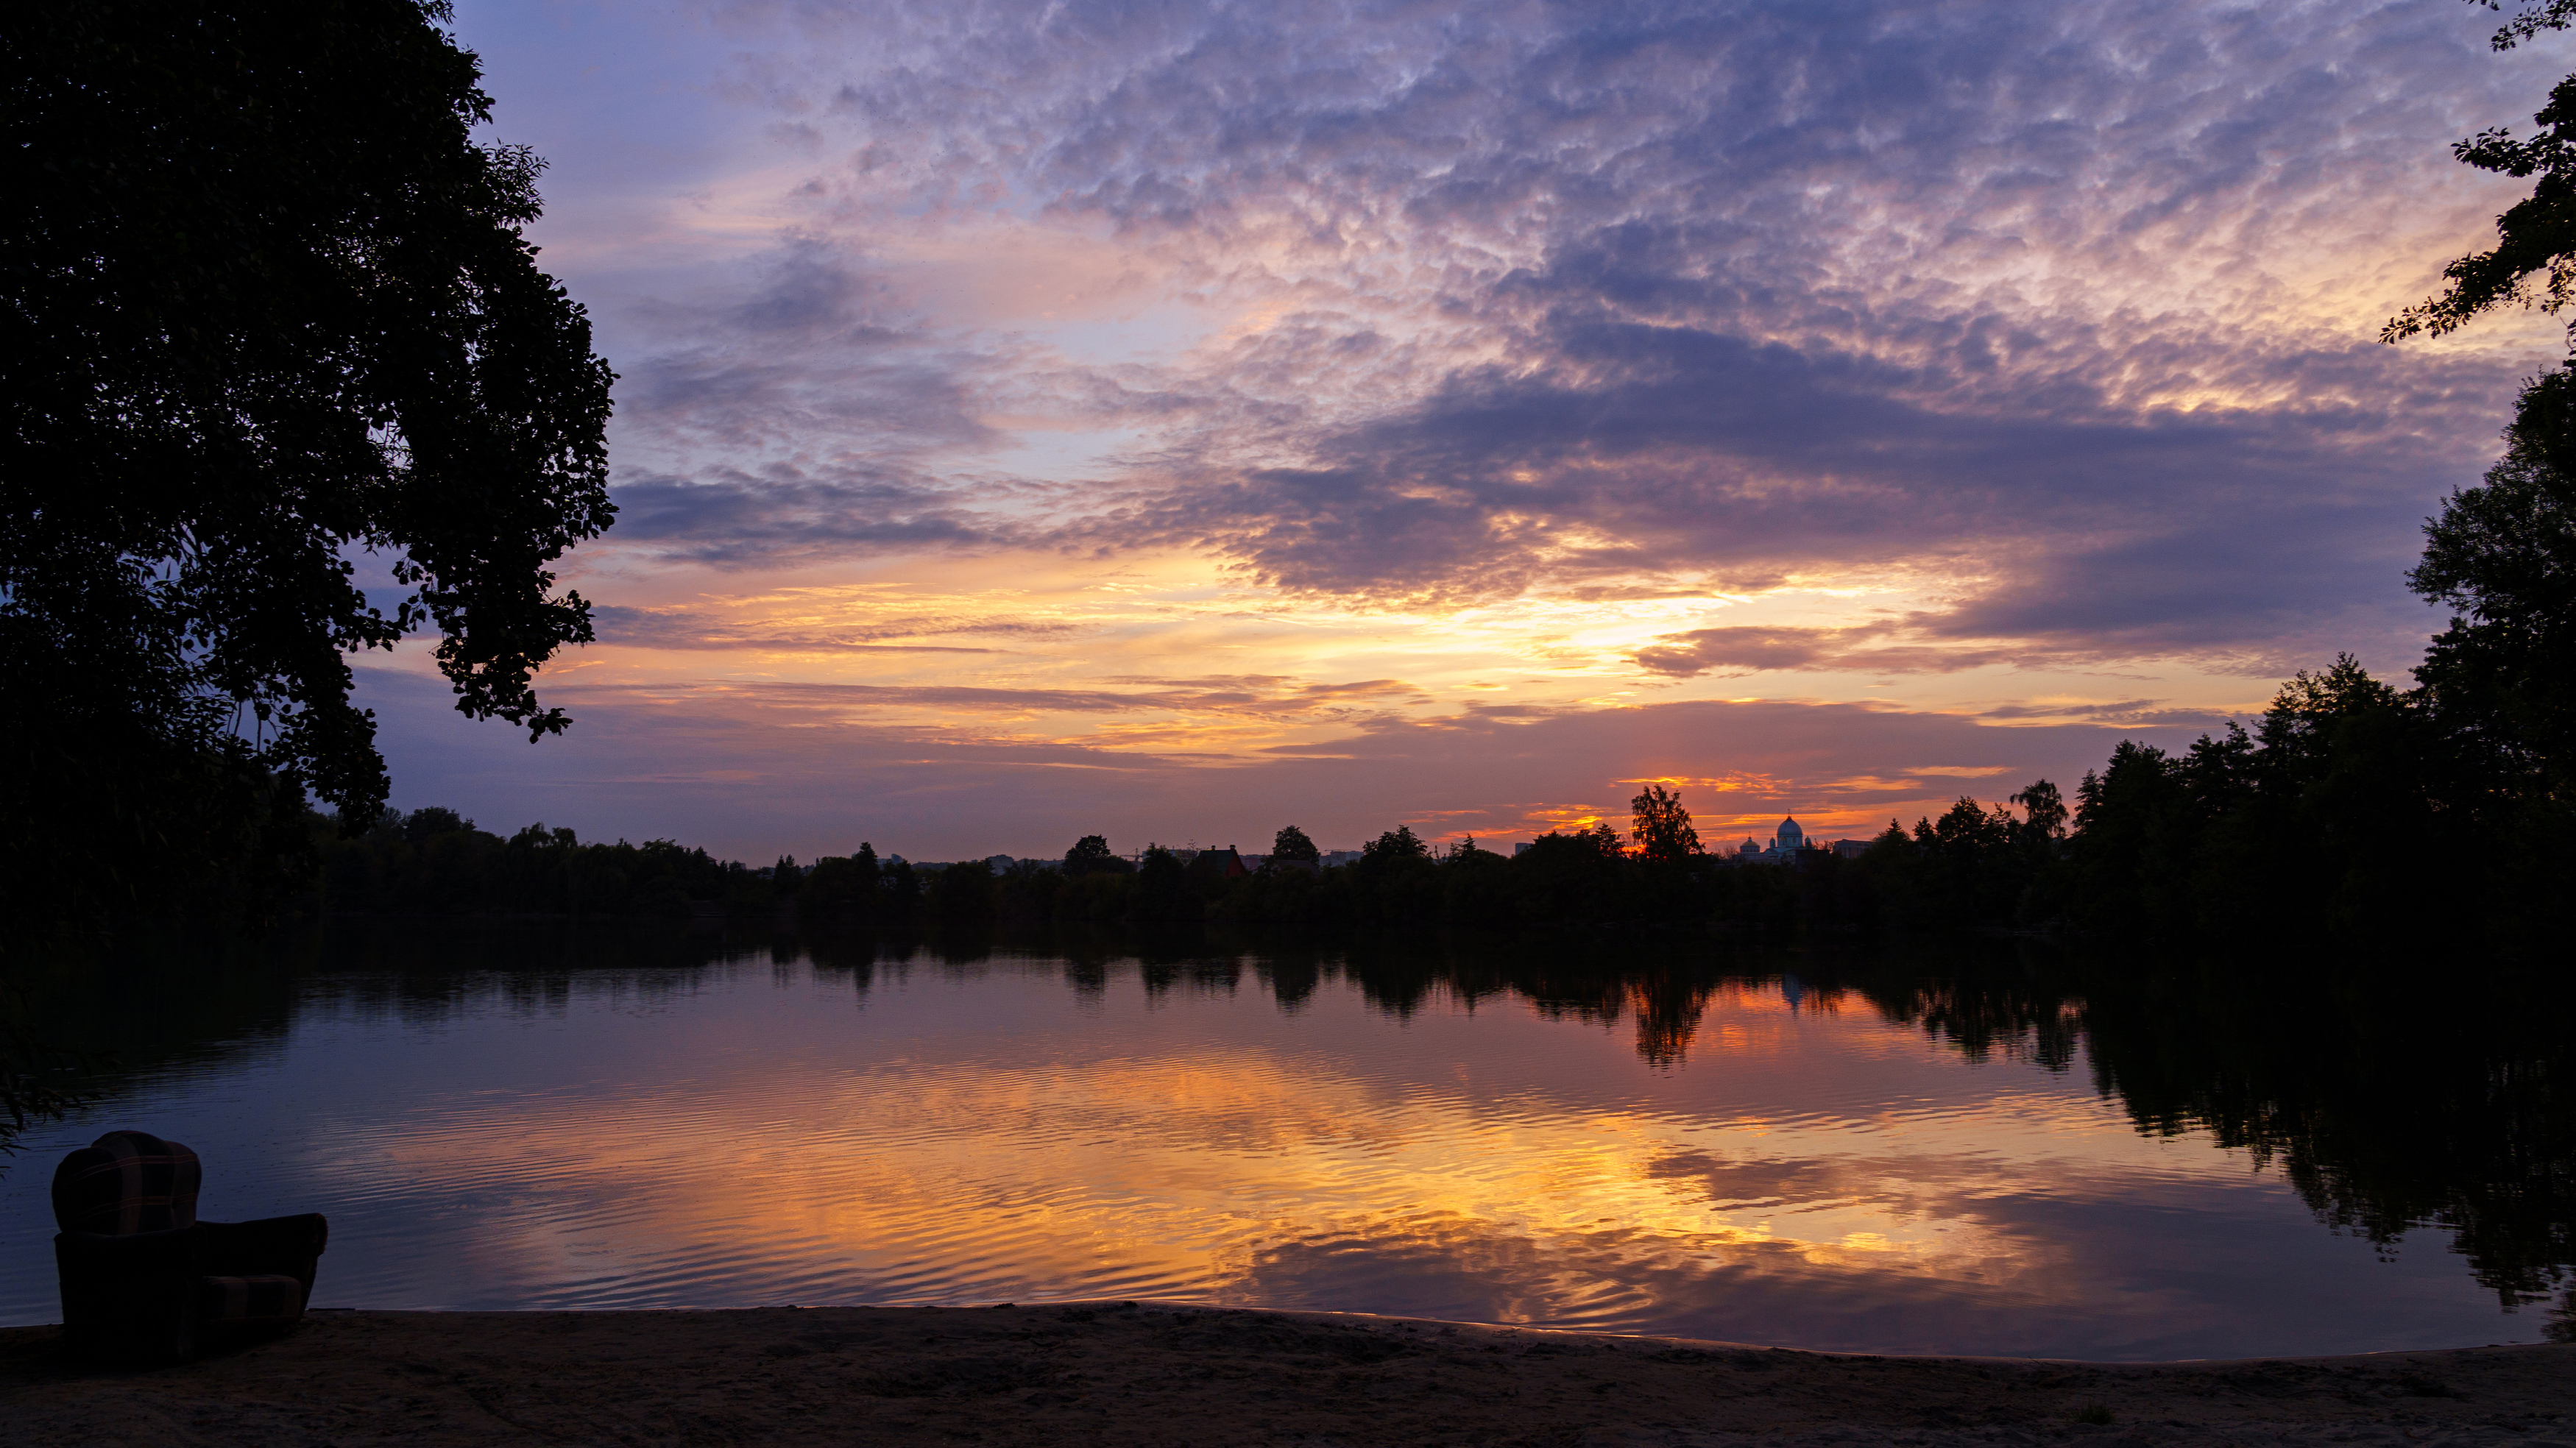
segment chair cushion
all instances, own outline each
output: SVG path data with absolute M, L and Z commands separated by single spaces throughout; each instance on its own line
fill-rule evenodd
M 202 1172 L 196 1155 L 187 1147 L 140 1131 L 114 1131 L 69 1154 L 58 1167 L 52 1182 L 52 1201 L 59 1229 L 117 1235 L 193 1227 Z
M 198 1316 L 202 1322 L 258 1323 L 291 1321 L 300 1315 L 303 1305 L 303 1285 L 296 1277 L 285 1275 L 252 1275 L 244 1276 L 211 1276 L 198 1279 Z

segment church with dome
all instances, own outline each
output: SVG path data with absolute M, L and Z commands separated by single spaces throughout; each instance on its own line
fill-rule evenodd
M 1791 816 L 1783 819 L 1767 848 L 1747 837 L 1735 853 L 1736 860 L 1748 863 L 1795 863 L 1804 851 L 1822 846 L 1810 846 L 1802 826 Z

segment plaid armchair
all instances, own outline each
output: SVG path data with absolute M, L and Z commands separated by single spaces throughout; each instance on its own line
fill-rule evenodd
M 232 1224 L 196 1221 L 200 1163 L 188 1147 L 141 1132 L 116 1130 L 64 1158 L 52 1181 L 52 1202 L 60 1231 L 55 1240 L 66 1344 L 83 1355 L 132 1360 L 185 1360 L 209 1336 L 292 1325 L 304 1314 L 328 1232 L 324 1216 L 308 1214 Z

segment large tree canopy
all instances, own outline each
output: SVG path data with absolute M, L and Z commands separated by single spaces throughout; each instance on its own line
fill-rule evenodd
M 2576 370 L 2561 368 L 2527 385 L 2507 438 L 2507 452 L 2477 487 L 2457 491 L 2427 528 L 2427 548 L 2409 581 L 2420 594 L 2455 611 L 2450 626 L 2435 638 L 2418 675 L 2430 705 L 2469 754 L 2478 774 L 2502 786 L 2565 795 L 2576 781 L 2576 593 L 2576 447 Z
M 99 0 L 81 5 L 11 5 L 0 18 L 8 219 L 0 224 L 0 665 L 14 745 L 11 834 L 58 839 L 84 816 L 173 846 L 191 831 L 236 829 L 243 800 L 322 799 L 370 815 L 387 792 L 370 716 L 352 705 L 347 654 L 429 628 L 461 711 L 553 733 L 567 722 L 533 695 L 533 673 L 561 645 L 590 639 L 588 605 L 554 586 L 553 561 L 609 524 L 604 435 L 613 373 L 592 353 L 585 311 L 539 268 L 521 229 L 538 215 L 538 160 L 525 149 L 476 143 L 490 110 L 476 59 L 444 34 L 445 0 L 343 0 L 296 4 Z M 369 599 L 351 566 L 365 552 L 383 559 L 400 586 Z
M 2389 320 L 2381 338 L 2391 342 L 2422 333 L 2445 335 L 2499 304 L 2525 303 L 2555 314 L 2576 295 L 2576 75 L 2555 86 L 2546 105 L 2534 116 L 2540 132 L 2525 140 L 2500 127 L 2457 142 L 2453 152 L 2463 163 L 2521 179 L 2535 178 L 2532 194 L 2497 218 L 2498 243 L 2493 249 L 2461 257 L 2445 268 L 2448 289 Z M 2522 6 L 2491 39 L 2496 50 L 2508 50 L 2546 30 L 2563 30 L 2576 23 L 2576 0 L 2543 0 Z M 2491 9 L 2505 9 L 2499 0 L 2475 0 Z M 2545 277 L 2535 293 L 2529 281 L 2536 273 Z
M 2457 754 L 2455 777 L 2441 791 L 2450 807 L 2475 810 L 2486 796 L 2563 801 L 2576 778 L 2576 504 L 2576 357 L 2558 369 L 2528 380 L 2506 433 L 2507 451 L 2479 486 L 2455 492 L 2427 527 L 2427 552 L 2408 580 L 2420 595 L 2455 612 L 2416 671 L 2421 695 Z M 2465 163 L 2533 181 L 2533 192 L 2498 218 L 2498 246 L 2455 260 L 2446 270 L 2448 290 L 2388 322 L 2382 340 L 2451 332 L 2495 306 L 2517 301 L 2555 314 L 2576 298 L 2576 75 L 2557 85 L 2536 119 L 2542 130 L 2526 140 L 2498 127 L 2458 143 L 2454 151 Z M 2576 23 L 2576 0 L 2538 0 L 2521 6 L 2492 39 L 2498 51 Z M 2502 11 L 2500 0 L 2477 0 Z

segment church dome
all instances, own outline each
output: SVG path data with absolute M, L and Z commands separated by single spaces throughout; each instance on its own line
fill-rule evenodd
M 1781 838 L 1787 840 L 1803 839 L 1803 830 L 1793 817 L 1786 817 L 1776 833 Z

